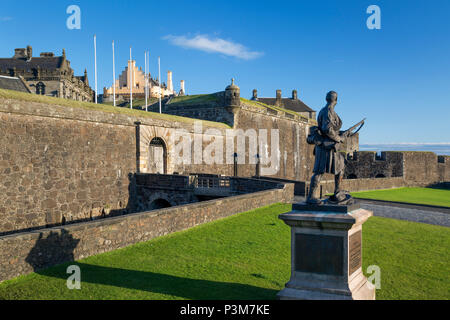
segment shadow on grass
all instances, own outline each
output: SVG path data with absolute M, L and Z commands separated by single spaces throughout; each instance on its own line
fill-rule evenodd
M 72 263 L 79 266 L 81 270 L 81 287 L 85 283 L 113 286 L 128 289 L 145 291 L 153 293 L 170 295 L 186 299 L 201 300 L 251 299 L 274 299 L 278 290 L 263 288 L 245 284 L 222 282 L 207 280 L 194 279 L 144 271 L 131 270 L 92 265 L 81 263 Z M 65 272 L 67 267 L 70 263 L 51 268 L 39 271 L 36 273 L 43 275 L 66 280 L 69 275 Z
M 446 191 L 450 190 L 450 182 L 446 182 L 442 183 L 439 183 L 432 185 L 427 186 L 427 188 L 441 190 L 446 190 Z

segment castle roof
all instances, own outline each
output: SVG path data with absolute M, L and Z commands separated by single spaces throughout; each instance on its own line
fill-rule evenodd
M 0 58 L 0 70 L 6 70 L 15 68 L 18 70 L 25 70 L 27 71 L 32 69 L 36 69 L 39 67 L 43 70 L 55 70 L 61 68 L 63 60 L 63 56 L 57 57 L 32 57 L 29 61 L 25 58 Z

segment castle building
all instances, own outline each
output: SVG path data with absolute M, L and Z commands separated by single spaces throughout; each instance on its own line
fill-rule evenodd
M 120 74 L 118 79 L 116 79 L 114 85 L 116 98 L 120 100 L 129 100 L 130 96 L 130 85 L 132 89 L 133 98 L 145 98 L 145 74 L 142 70 L 142 68 L 137 68 L 135 60 L 129 60 L 127 66 L 124 71 Z M 161 87 L 161 97 L 166 97 L 176 95 L 173 85 L 172 78 L 172 71 L 167 71 L 167 83 L 162 83 L 160 87 L 159 79 L 154 80 L 149 72 L 148 79 L 149 97 L 159 98 L 159 91 Z M 103 101 L 112 101 L 113 99 L 114 89 L 113 86 L 103 89 Z M 183 93 L 184 95 L 184 80 L 182 80 L 181 84 Z
M 39 57 L 33 57 L 31 45 L 26 48 L 16 48 L 13 58 L 0 58 L 0 75 L 16 78 L 20 78 L 24 80 L 32 93 L 81 101 L 93 102 L 96 93 L 90 88 L 86 69 L 83 76 L 74 76 L 74 70 L 70 67 L 70 62 L 66 57 L 64 48 L 61 56 L 56 56 L 51 52 L 42 52 Z
M 259 98 L 257 95 L 257 90 L 254 88 L 251 100 L 259 101 L 265 104 L 273 106 L 280 107 L 296 112 L 308 118 L 312 119 L 316 119 L 316 112 L 308 106 L 301 100 L 298 97 L 297 90 L 292 90 L 292 98 L 282 98 L 281 90 L 276 90 L 276 98 Z

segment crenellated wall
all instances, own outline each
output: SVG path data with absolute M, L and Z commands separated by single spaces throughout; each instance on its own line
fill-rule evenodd
M 432 152 L 410 151 L 387 151 L 383 152 L 379 155 L 374 151 L 362 151 L 347 155 L 345 174 L 345 178 L 350 179 L 385 178 L 394 177 L 401 177 L 405 180 L 405 185 L 418 186 L 424 186 L 436 183 L 449 181 L 450 160 L 450 156 L 438 156 Z
M 403 176 L 403 164 L 404 156 L 402 152 L 382 152 L 379 157 L 375 151 L 360 151 L 352 154 L 348 154 L 347 157 L 345 172 L 345 178 L 366 178 L 399 177 Z

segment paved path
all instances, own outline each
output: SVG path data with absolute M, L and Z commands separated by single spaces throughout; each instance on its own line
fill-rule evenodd
M 450 227 L 450 209 L 442 208 L 433 208 L 417 205 L 406 205 L 383 202 L 379 202 L 375 203 L 371 201 L 362 200 L 358 200 L 360 203 L 362 208 L 373 211 L 374 216 L 378 216 L 402 220 L 425 223 L 435 225 Z M 303 197 L 296 196 L 294 200 L 296 202 L 300 202 L 306 199 Z

